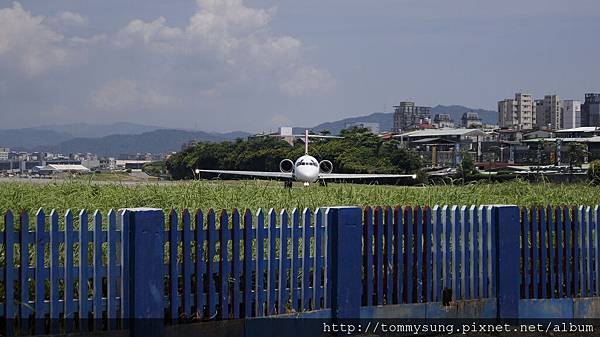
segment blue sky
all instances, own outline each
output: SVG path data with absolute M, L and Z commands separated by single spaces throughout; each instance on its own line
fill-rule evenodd
M 600 3 L 595 0 L 531 0 L 527 1 L 437 0 L 305 0 L 301 1 L 237 0 L 105 0 L 101 1 L 57 0 L 49 1 L 23 0 L 18 2 L 0 1 L 0 128 L 81 122 L 106 123 L 121 121 L 213 131 L 263 131 L 282 125 L 310 126 L 336 119 L 387 110 L 402 100 L 413 100 L 422 105 L 455 104 L 494 109 L 498 100 L 512 96 L 515 91 L 527 91 L 537 97 L 556 92 L 564 99 L 582 99 L 585 92 L 600 92 L 600 47 L 597 34 L 600 30 Z

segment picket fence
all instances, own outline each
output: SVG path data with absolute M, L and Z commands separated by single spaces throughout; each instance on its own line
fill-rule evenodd
M 141 331 L 185 323 L 325 311 L 336 317 L 361 317 L 361 308 L 494 299 L 494 314 L 498 317 L 519 317 L 519 300 L 586 297 L 599 296 L 599 207 L 521 208 L 513 206 L 445 206 L 423 207 L 399 207 L 333 208 L 312 210 L 226 211 L 166 212 L 154 209 L 110 210 L 105 217 L 98 211 L 91 214 L 83 210 L 76 215 L 70 210 L 61 216 L 54 210 L 48 215 L 40 209 L 30 221 L 28 212 L 5 212 L 1 238 L 0 327 L 5 335 L 51 334 L 77 332 L 124 330 Z

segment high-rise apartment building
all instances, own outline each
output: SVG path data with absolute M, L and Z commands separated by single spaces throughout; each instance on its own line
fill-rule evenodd
M 561 100 L 561 105 L 560 110 L 561 108 L 562 122 L 561 129 L 565 129 L 576 128 L 582 126 L 581 119 L 581 102 L 576 100 Z
M 499 124 L 501 128 L 508 128 L 522 130 L 531 129 L 536 125 L 535 106 L 531 95 L 520 93 L 515 94 L 515 99 L 506 99 L 498 102 Z
M 563 123 L 562 120 L 561 108 L 560 99 L 557 95 L 547 95 L 541 100 L 536 100 L 535 108 L 536 122 L 537 127 L 541 129 L 560 129 Z
M 414 102 L 401 102 L 399 106 L 394 106 L 395 109 L 394 114 L 394 127 L 393 131 L 398 132 L 417 127 L 419 125 L 423 123 L 430 123 L 431 119 L 431 111 L 430 107 L 416 106 Z
M 581 107 L 581 112 L 582 126 L 600 126 L 600 93 L 589 93 L 585 95 L 585 99 L 584 103 Z

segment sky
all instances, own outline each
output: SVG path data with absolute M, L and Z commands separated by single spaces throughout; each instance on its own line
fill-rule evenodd
M 284 125 L 313 126 L 324 122 L 382 111 L 393 111 L 393 106 L 407 99 L 426 106 L 457 104 L 495 110 L 498 101 L 521 91 L 540 97 L 546 94 L 557 94 L 564 99 L 582 99 L 586 92 L 600 92 L 600 42 L 600 2 L 596 0 L 452 0 L 313 0 L 291 1 L 255 0 L 107 0 L 98 1 L 60 0 L 47 1 L 31 0 L 10 1 L 0 0 L 0 128 L 20 128 L 51 124 L 132 122 L 142 124 L 210 131 L 268 131 Z

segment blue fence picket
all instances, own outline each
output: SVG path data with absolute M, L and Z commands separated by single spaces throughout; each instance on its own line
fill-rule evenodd
M 548 261 L 550 286 L 549 293 L 549 298 L 555 297 L 557 281 L 557 273 L 556 269 L 557 267 L 556 246 L 555 242 L 557 233 L 557 229 L 556 220 L 553 216 L 552 208 L 548 206 L 545 211 L 548 224 L 548 232 L 547 236 L 548 246 L 548 254 L 549 258 Z
M 394 227 L 394 252 L 395 250 L 394 259 L 394 277 L 395 293 L 394 304 L 400 304 L 403 302 L 404 280 L 404 253 L 403 249 L 404 235 L 403 212 L 402 207 L 398 206 L 394 208 L 394 219 L 393 223 Z M 368 281 L 369 292 L 367 293 L 369 302 L 368 305 L 372 302 L 372 254 L 372 244 L 371 235 L 368 235 L 369 239 L 368 242 L 369 246 L 368 251 L 370 259 L 368 259 L 369 263 L 366 267 L 368 274 L 364 276 Z M 369 220 L 371 217 L 369 214 Z
M 452 287 L 451 280 L 451 255 L 450 251 L 451 245 L 451 216 L 449 207 L 445 204 L 442 208 L 442 234 L 443 238 L 442 251 L 442 273 L 443 283 L 442 288 L 448 289 Z
M 116 327 L 117 313 L 117 294 L 118 290 L 117 269 L 117 259 L 116 248 L 119 236 L 117 235 L 116 226 L 116 212 L 112 209 L 108 212 L 107 219 L 107 275 L 106 279 L 107 289 L 107 309 L 108 329 L 113 331 Z
M 460 226 L 461 228 L 459 209 L 457 206 L 451 206 L 451 213 L 452 237 L 451 239 L 452 255 L 452 299 L 457 300 L 461 298 L 461 277 L 462 273 L 460 267 L 461 256 L 460 241 Z
M 235 208 L 232 212 L 231 221 L 232 225 L 231 232 L 231 237 L 232 247 L 231 251 L 232 255 L 231 262 L 231 269 L 232 291 L 230 300 L 231 302 L 231 313 L 234 319 L 240 318 L 240 279 L 241 273 L 240 250 L 240 246 L 241 228 L 239 211 Z M 229 252 L 228 248 L 225 252 Z
M 580 213 L 577 208 L 574 207 L 572 210 L 572 214 L 573 224 L 572 228 L 573 232 L 573 262 L 574 273 L 573 283 L 575 290 L 573 296 L 577 297 L 581 296 L 582 287 L 580 281 L 581 283 L 582 278 L 580 277 L 581 265 L 581 225 Z
M 215 268 L 216 244 L 217 238 L 217 233 L 215 217 L 215 213 L 213 209 L 209 209 L 207 216 L 207 252 L 208 250 L 206 265 L 207 281 L 208 285 L 206 307 L 207 305 L 207 319 L 214 319 L 217 315 L 217 303 L 215 274 L 217 271 Z
M 264 292 L 265 288 L 264 285 L 266 280 L 265 273 L 266 269 L 264 256 L 265 252 L 265 219 L 263 210 L 259 209 L 256 216 L 257 220 L 255 228 L 256 244 L 256 271 L 255 294 L 255 317 L 263 317 L 265 313 L 265 296 Z
M 103 297 L 102 284 L 104 275 L 103 271 L 102 256 L 102 245 L 103 241 L 102 224 L 102 214 L 97 210 L 94 214 L 94 232 L 93 236 L 94 246 L 94 252 L 93 257 L 94 261 L 93 290 L 93 301 L 94 323 L 94 330 L 100 330 L 102 326 L 103 310 Z
M 547 238 L 547 220 L 544 207 L 540 207 L 538 210 L 540 231 L 540 238 L 539 242 L 540 252 L 540 292 L 539 294 L 540 298 L 548 298 L 548 278 L 549 274 L 548 269 Z
M 50 333 L 55 334 L 59 332 L 59 327 L 58 320 L 62 311 L 60 306 L 59 297 L 59 245 L 61 241 L 60 239 L 59 224 L 59 214 L 53 209 L 50 214 L 50 266 L 49 264 L 50 272 Z
M 289 297 L 290 309 L 294 312 L 299 311 L 299 300 L 298 283 L 300 267 L 299 250 L 299 240 L 301 235 L 300 226 L 300 211 L 296 208 L 292 210 L 291 219 L 291 267 L 291 272 L 289 290 Z
M 18 278 L 14 262 L 15 234 L 14 221 L 14 214 L 9 210 L 4 214 L 4 226 L 5 262 L 5 272 L 4 276 L 5 288 L 5 294 L 4 311 L 6 319 L 5 331 L 5 336 L 12 336 L 15 332 L 15 302 L 14 286 L 15 282 Z
M 384 210 L 384 250 L 383 261 L 384 265 L 383 272 L 383 278 L 385 301 L 386 304 L 392 304 L 393 281 L 392 283 L 393 278 L 392 274 L 393 268 L 393 254 L 392 249 L 393 227 L 393 211 L 388 205 Z
M 73 331 L 73 325 L 75 309 L 73 298 L 74 271 L 73 250 L 74 237 L 73 236 L 73 215 L 70 209 L 66 211 L 64 218 L 65 219 L 64 244 L 64 250 L 65 254 L 64 267 L 64 292 L 63 296 L 64 306 L 65 330 L 68 333 Z
M 168 216 L 169 228 L 168 236 L 169 248 L 169 296 L 168 294 L 169 302 L 169 308 L 170 322 L 175 323 L 179 317 L 178 310 L 179 306 L 178 289 L 177 255 L 178 245 L 178 216 L 175 210 L 171 209 Z
M 570 216 L 570 208 L 566 207 L 563 210 L 563 215 L 565 231 L 565 247 L 566 255 L 565 253 L 566 285 L 566 296 L 573 296 L 575 293 L 575 289 L 573 281 L 574 265 L 572 260 L 573 256 L 573 236 L 572 219 Z
M 322 301 L 323 291 L 321 279 L 322 272 L 323 266 L 323 248 L 324 234 L 322 226 L 323 226 L 323 210 L 320 208 L 315 211 L 314 238 L 314 246 L 315 250 L 314 257 L 313 286 L 313 302 L 314 300 L 313 308 L 316 310 L 322 308 Z
M 307 311 L 311 309 L 311 291 L 310 287 L 312 262 L 311 255 L 311 244 L 312 232 L 311 228 L 312 218 L 312 213 L 309 208 L 305 208 L 302 213 L 302 218 L 303 222 L 302 227 L 302 248 L 302 271 L 301 298 L 301 303 L 300 307 L 302 311 Z
M 26 211 L 22 211 L 20 218 L 20 303 L 19 309 L 20 313 L 20 322 L 21 334 L 26 335 L 30 333 L 29 321 L 29 317 L 32 312 L 31 310 L 29 288 L 30 285 L 29 280 L 29 244 L 33 241 L 29 231 L 29 217 Z
M 539 217 L 538 209 L 533 207 L 531 210 L 531 217 L 530 219 L 531 223 L 532 253 L 532 258 L 533 280 L 533 298 L 540 298 L 540 288 L 541 266 L 539 257 L 540 253 L 539 249 L 540 245 Z
M 278 291 L 277 296 L 277 312 L 281 314 L 285 313 L 285 307 L 287 303 L 287 287 L 288 257 L 288 228 L 289 216 L 286 210 L 282 210 L 280 214 L 280 228 L 279 235 L 280 233 L 279 248 L 279 271 L 277 283 L 277 287 Z
M 600 296 L 600 235 L 600 206 L 594 206 L 594 219 L 593 226 L 595 234 L 593 242 L 595 255 L 594 264 L 594 284 L 595 296 Z
M 275 305 L 277 300 L 276 285 L 277 280 L 276 277 L 277 265 L 278 259 L 276 255 L 276 240 L 278 236 L 276 227 L 277 219 L 276 221 L 277 215 L 275 209 L 270 209 L 268 213 L 269 222 L 268 225 L 269 252 L 268 257 L 268 268 L 267 299 L 267 315 L 273 315 L 277 313 Z
M 432 301 L 437 302 L 442 301 L 443 280 L 442 267 L 443 262 L 442 253 L 443 245 L 442 216 L 441 208 L 437 205 L 435 205 L 432 210 L 432 220 L 431 222 L 433 230 L 432 229 L 433 239 L 432 245 L 433 253 L 433 266 L 431 281 L 432 279 L 432 287 L 433 291 L 432 296 Z
M 193 273 L 191 257 L 191 243 L 192 239 L 191 224 L 191 217 L 188 210 L 184 209 L 182 213 L 182 283 L 183 287 L 181 296 L 182 298 L 181 304 L 182 308 L 182 313 L 187 317 L 191 317 L 192 297 L 191 289 L 192 273 Z
M 408 206 L 404 208 L 404 231 L 405 235 L 404 242 L 405 252 L 404 267 L 404 271 L 403 275 L 405 280 L 404 289 L 405 289 L 404 298 L 404 303 L 414 303 L 414 269 L 415 265 L 414 260 L 414 231 L 413 211 L 412 207 Z
M 432 276 L 432 264 L 435 263 L 432 252 L 431 237 L 432 228 L 431 213 L 431 208 L 427 206 L 424 208 L 423 221 L 423 261 L 424 265 L 423 280 L 423 288 L 425 293 L 423 299 L 426 303 L 431 301 L 433 297 L 432 292 L 433 289 L 431 280 Z
M 364 280 L 363 283 L 363 304 L 370 307 L 373 303 L 373 283 L 374 279 L 373 270 L 373 211 L 371 207 L 367 206 L 363 211 L 363 268 L 364 266 L 363 275 Z
M 381 207 L 377 207 L 374 211 L 374 273 L 374 282 L 375 294 L 374 305 L 383 305 L 383 249 L 384 251 L 383 242 L 383 238 L 384 234 L 383 227 L 383 211 Z
M 460 209 L 460 244 L 457 246 L 461 248 L 460 257 L 460 287 L 461 291 L 460 294 L 460 298 L 464 300 L 468 299 L 469 287 L 469 278 L 468 274 L 469 268 L 469 245 L 468 240 L 469 226 L 469 222 L 467 210 L 467 206 L 462 206 Z
M 414 278 L 415 292 L 414 299 L 415 303 L 422 303 L 423 289 L 423 245 L 422 246 L 423 236 L 422 230 L 423 228 L 423 211 L 420 206 L 416 206 L 414 210 L 415 215 L 414 218 L 414 245 L 415 249 L 414 251 L 415 257 L 414 272 L 413 276 Z
M 219 262 L 219 272 L 220 276 L 219 293 L 219 297 L 220 319 L 229 319 L 229 298 L 230 300 L 229 291 L 230 265 L 228 258 L 228 246 L 230 239 L 229 220 L 229 216 L 226 210 L 222 210 L 220 216 L 220 224 L 219 237 L 220 249 L 219 253 L 220 257 Z
M 130 228 L 129 215 L 129 211 L 123 209 L 120 213 L 120 224 L 121 234 L 120 241 L 121 245 L 120 260 L 121 264 L 120 268 L 121 272 L 120 287 L 121 290 L 120 295 L 121 299 L 120 304 L 121 320 L 123 329 L 129 329 L 129 321 L 130 305 L 129 301 L 130 295 L 130 283 L 129 285 L 130 277 L 129 269 L 130 267 L 129 263 L 130 249 L 130 238 L 129 234 Z M 87 234 L 87 224 L 85 230 Z
M 476 206 L 472 205 L 469 210 L 471 222 L 471 230 L 472 232 L 470 238 L 471 242 L 470 246 L 471 256 L 470 262 L 471 260 L 471 299 L 477 299 L 481 298 L 479 284 L 480 275 L 479 254 L 481 248 L 480 244 L 481 242 L 479 225 L 480 223 Z
M 35 307 L 35 330 L 36 334 L 42 334 L 45 332 L 44 319 L 46 312 L 45 301 L 45 285 L 46 275 L 44 267 L 44 258 L 45 246 L 48 240 L 45 231 L 45 214 L 43 210 L 39 209 L 36 214 L 35 229 Z
M 531 298 L 531 277 L 530 277 L 532 269 L 530 263 L 530 242 L 531 237 L 529 234 L 530 227 L 529 224 L 529 213 L 526 208 L 521 208 L 521 236 L 522 240 L 521 244 L 522 248 L 522 255 L 523 259 L 522 264 L 522 298 Z
M 588 297 L 593 296 L 593 292 L 592 277 L 593 273 L 592 268 L 592 260 L 595 256 L 592 248 L 592 218 L 591 207 L 587 206 L 585 208 L 585 224 L 586 222 L 585 231 L 585 247 L 587 259 L 586 260 L 585 274 L 586 276 L 586 292 L 584 296 Z
M 480 222 L 481 234 L 481 244 L 482 244 L 480 256 L 481 262 L 481 282 L 480 280 L 482 298 L 487 298 L 491 296 L 490 290 L 492 279 L 490 276 L 492 271 L 491 264 L 493 259 L 490 253 L 491 249 L 491 231 L 489 230 L 490 222 L 490 208 L 486 206 L 480 206 L 478 210 Z
M 244 213 L 243 230 L 243 240 L 244 244 L 243 249 L 243 277 L 244 281 L 243 286 L 243 317 L 252 317 L 253 297 L 252 284 L 254 268 L 257 264 L 253 264 L 252 248 L 253 238 L 254 240 L 253 219 L 250 209 L 246 209 Z M 257 240 L 256 245 L 257 251 L 259 246 L 260 246 L 264 243 Z M 256 282 L 258 283 L 258 274 L 255 273 Z M 258 259 L 257 255 L 256 259 Z
M 80 331 L 88 331 L 88 314 L 89 310 L 88 305 L 88 282 L 89 278 L 88 273 L 88 244 L 89 240 L 88 223 L 88 214 L 86 210 L 81 210 L 79 214 L 79 263 L 78 286 L 79 284 L 78 292 L 79 296 L 78 300 L 78 308 L 80 327 Z
M 554 214 L 556 226 L 556 248 L 557 270 L 557 292 L 556 296 L 559 298 L 563 297 L 565 293 L 564 285 L 565 275 L 564 248 L 565 247 L 563 230 L 564 230 L 561 207 L 554 208 Z
M 205 251 L 204 246 L 206 238 L 204 227 L 204 219 L 202 210 L 197 210 L 195 214 L 195 226 L 194 235 L 195 245 L 194 249 L 195 259 L 194 264 L 195 280 L 196 280 L 194 292 L 195 296 L 195 315 L 198 317 L 206 318 L 204 308 L 207 302 L 204 296 L 204 290 L 205 278 L 208 283 L 210 278 L 206 273 L 206 263 L 204 257 Z

